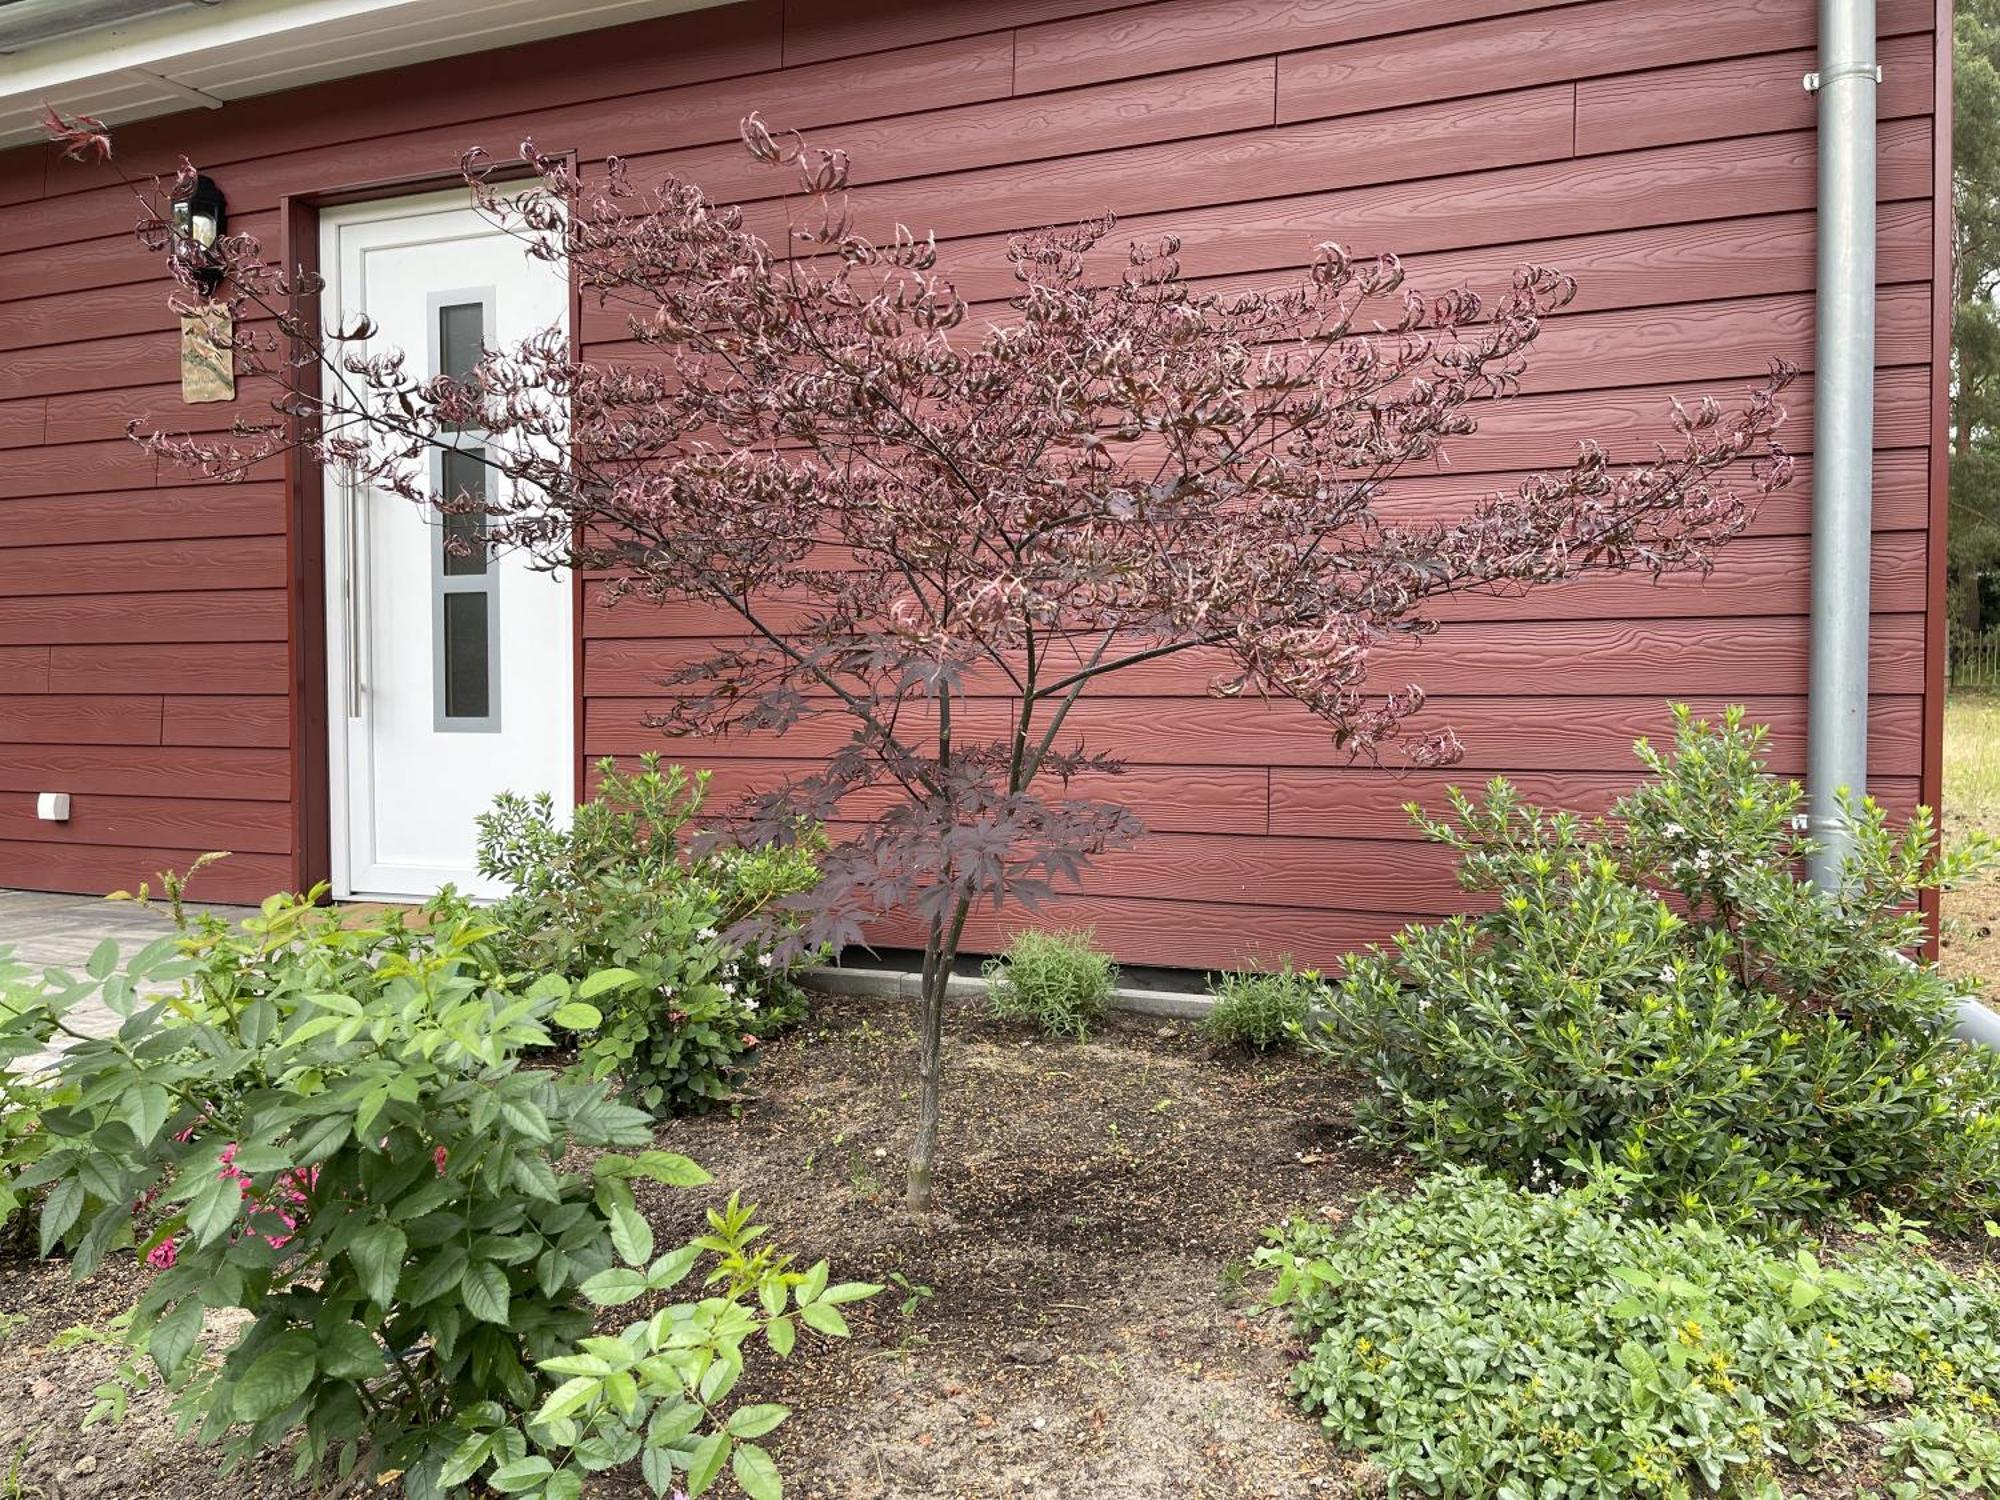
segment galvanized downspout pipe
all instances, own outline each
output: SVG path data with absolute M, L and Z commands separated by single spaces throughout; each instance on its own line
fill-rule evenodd
M 1869 577 L 1871 541 L 1876 263 L 1876 96 L 1881 74 L 1875 60 L 1876 0 L 1819 0 L 1818 70 L 1804 81 L 1818 97 L 1818 176 L 1814 482 L 1812 531 L 1807 774 L 1807 830 L 1819 849 L 1808 861 L 1808 877 L 1821 888 L 1836 888 L 1854 842 L 1838 805 L 1843 789 L 1860 796 L 1866 785 Z M 1968 997 L 1960 1000 L 1956 1032 L 1960 1038 L 2000 1048 L 2000 1014 Z
M 1875 0 L 1819 0 L 1818 70 L 1804 81 L 1818 97 L 1817 285 L 1807 772 L 1808 832 L 1819 848 L 1808 862 L 1808 876 L 1821 888 L 1836 888 L 1853 843 L 1837 801 L 1843 789 L 1858 795 L 1865 789 L 1876 274 L 1876 127 Z

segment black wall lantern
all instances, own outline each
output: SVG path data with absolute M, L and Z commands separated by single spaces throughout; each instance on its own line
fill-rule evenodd
M 207 175 L 197 175 L 187 195 L 174 199 L 172 210 L 174 235 L 180 242 L 179 251 L 194 268 L 195 279 L 205 292 L 212 295 L 224 274 L 212 250 L 226 229 L 226 203 L 220 188 Z

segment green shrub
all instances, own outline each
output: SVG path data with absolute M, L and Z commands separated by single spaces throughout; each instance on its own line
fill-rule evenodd
M 983 970 L 995 1016 L 1032 1022 L 1047 1036 L 1084 1039 L 1103 1018 L 1118 977 L 1117 964 L 1093 946 L 1095 934 L 1088 930 L 1048 932 L 1029 929 L 1018 932 L 1004 957 L 987 960 Z
M 1845 1203 L 1883 1202 L 1959 1224 L 1991 1209 L 2000 1179 L 2000 1056 L 1953 1040 L 1954 988 L 1934 969 L 1906 956 L 1922 937 L 1913 906 L 1921 890 L 1965 877 L 1994 857 L 1990 843 L 1938 857 L 1927 811 L 1898 833 L 1871 801 L 1852 809 L 1857 847 L 1840 891 L 1824 895 L 1802 881 L 1792 821 L 1800 790 L 1765 773 L 1762 732 L 1733 710 L 1716 726 L 1681 715 L 1673 753 L 1638 746 L 1652 777 L 1595 824 L 1525 806 L 1502 780 L 1477 804 L 1454 792 L 1455 819 L 1421 826 L 1461 855 L 1464 885 L 1491 898 L 1492 911 L 1404 930 L 1392 950 L 1353 959 L 1315 1043 L 1371 1074 L 1378 1092 L 1359 1112 L 1363 1128 L 1379 1139 L 1405 1143 L 1427 1162 L 1477 1160 L 1520 1180 L 1574 1180 L 1599 1156 L 1631 1172 L 1641 1202 L 1729 1222 L 1823 1214 Z
M 683 1113 L 736 1098 L 761 1040 L 804 1013 L 804 992 L 794 977 L 800 962 L 778 962 L 770 950 L 731 933 L 817 883 L 817 831 L 790 847 L 692 856 L 680 846 L 683 832 L 702 807 L 707 779 L 648 754 L 635 775 L 624 775 L 609 758 L 599 763 L 599 795 L 576 809 L 570 827 L 558 827 L 552 798 L 503 795 L 479 821 L 480 872 L 510 881 L 515 891 L 493 908 L 508 965 L 529 973 L 556 973 L 572 978 L 614 969 L 636 977 L 607 1001 L 604 1024 L 583 1041 L 581 1059 L 590 1077 L 619 1077 L 626 1097 L 660 1113 Z
M 791 1347 L 793 1317 L 826 1334 L 844 1330 L 819 1304 L 865 1295 L 870 1288 L 827 1289 L 824 1265 L 802 1274 L 750 1242 L 763 1232 L 733 1203 L 702 1240 L 657 1260 L 630 1184 L 639 1177 L 684 1186 L 708 1180 L 691 1161 L 652 1149 L 649 1117 L 606 1096 L 604 1084 L 520 1066 L 523 1052 L 599 1024 L 593 997 L 621 980 L 542 978 L 523 988 L 494 964 L 487 918 L 447 893 L 408 925 L 397 915 L 360 927 L 295 898 L 274 898 L 238 930 L 208 918 L 187 936 L 152 943 L 119 974 L 115 947 L 101 945 L 86 969 L 0 1019 L 0 1043 L 12 1048 L 70 1031 L 55 1081 L 69 1100 L 43 1109 L 44 1151 L 5 1186 L 41 1190 L 41 1253 L 67 1249 L 79 1280 L 128 1245 L 158 1270 L 133 1312 L 128 1338 L 171 1381 L 183 1420 L 236 1457 L 295 1441 L 299 1471 L 397 1472 L 413 1500 L 459 1493 L 476 1477 L 493 1491 L 576 1500 L 581 1473 L 642 1457 L 650 1479 L 679 1467 L 696 1494 L 727 1458 L 752 1496 L 777 1493 L 768 1458 L 747 1442 L 783 1417 L 777 1408 L 726 1409 L 745 1338 L 762 1332 L 781 1355 Z M 593 1308 L 672 1288 L 709 1255 L 708 1296 L 665 1308 L 618 1340 L 592 1339 Z M 198 1341 L 207 1309 L 251 1314 L 217 1364 Z M 94 996 L 126 1022 L 108 1039 L 76 1034 L 68 1013 Z
M 1893 1470 L 1915 1463 L 1993 1474 L 1993 1418 L 2000 1406 L 2000 1287 L 1956 1276 L 1892 1238 L 1853 1255 L 1820 1257 L 1805 1247 L 1785 1252 L 1693 1219 L 1659 1223 L 1615 1204 L 1621 1173 L 1557 1193 L 1532 1193 L 1470 1168 L 1434 1174 L 1403 1200 L 1373 1194 L 1344 1226 L 1293 1221 L 1259 1255 L 1310 1351 L 1294 1374 L 1295 1391 L 1335 1438 L 1374 1457 L 1398 1493 L 1465 1497 L 1777 1495 L 1772 1467 L 1783 1460 L 1811 1469 L 1839 1461 L 1845 1424 L 1896 1405 L 1903 1419 L 1884 1428 L 1884 1460 Z
M 72 1089 L 58 1093 L 52 1080 L 15 1071 L 20 1063 L 43 1050 L 44 1044 L 32 1024 L 22 1024 L 23 1016 L 38 1006 L 42 986 L 26 965 L 12 958 L 10 949 L 0 948 L 0 1247 L 27 1237 L 31 1228 L 30 1197 L 14 1187 L 13 1182 L 43 1155 L 49 1139 L 41 1124 L 45 1108 L 74 1102 Z
M 1316 970 L 1295 971 L 1287 959 L 1276 972 L 1235 972 L 1224 974 L 1215 988 L 1213 1005 L 1200 1024 L 1201 1034 L 1211 1042 L 1263 1051 L 1292 1044 L 1303 1032 L 1314 1010 L 1329 1004 L 1330 989 Z

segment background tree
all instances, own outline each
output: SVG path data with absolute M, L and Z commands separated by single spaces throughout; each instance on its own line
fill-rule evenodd
M 2000 287 L 2000 0 L 1959 0 L 1954 25 L 1953 199 L 1954 203 L 1953 321 L 1948 546 L 1952 616 L 1960 626 L 1975 633 L 1987 627 L 1978 578 L 2000 568 L 2000 317 L 1993 300 Z
M 1109 674 L 1166 669 L 1210 675 L 1216 693 L 1289 696 L 1352 753 L 1442 764 L 1458 753 L 1449 729 L 1414 727 L 1421 690 L 1385 691 L 1367 676 L 1376 645 L 1433 631 L 1437 603 L 1463 589 L 1517 590 L 1599 572 L 1696 570 L 1749 519 L 1742 493 L 1785 482 L 1790 466 L 1773 444 L 1786 368 L 1736 410 L 1673 408 L 1674 445 L 1639 467 L 1618 468 L 1588 442 L 1574 467 L 1428 517 L 1393 503 L 1383 483 L 1405 464 L 1439 461 L 1487 401 L 1513 394 L 1544 320 L 1574 296 L 1567 277 L 1528 266 L 1491 306 L 1464 288 L 1430 298 L 1404 286 L 1399 264 L 1319 245 L 1304 279 L 1269 291 L 1221 294 L 1186 281 L 1170 237 L 1106 261 L 1111 219 L 1019 237 L 1009 253 L 1019 295 L 979 321 L 936 265 L 936 244 L 896 225 L 876 239 L 849 222 L 844 155 L 774 136 L 752 115 L 743 131 L 750 152 L 799 181 L 782 250 L 682 179 L 641 191 L 614 161 L 594 186 L 525 143 L 531 186 L 499 185 L 476 155 L 466 165 L 477 203 L 551 265 L 567 264 L 587 293 L 630 310 L 632 337 L 657 352 L 653 366 L 578 363 L 557 333 L 487 356 L 465 382 L 420 378 L 363 323 L 317 335 L 307 312 L 319 283 L 270 267 L 242 237 L 218 247 L 227 298 L 269 311 L 276 330 L 241 356 L 256 367 L 320 365 L 326 394 L 281 398 L 282 425 L 216 442 L 138 433 L 158 453 L 225 478 L 296 442 L 369 485 L 451 511 L 480 506 L 495 535 L 558 565 L 616 571 L 617 593 L 714 616 L 726 642 L 673 674 L 667 732 L 706 735 L 835 726 L 817 770 L 745 802 L 735 832 L 765 842 L 854 809 L 863 790 L 889 804 L 822 858 L 826 877 L 797 907 L 799 943 L 854 941 L 871 913 L 911 912 L 924 928 L 919 1117 L 909 1165 L 909 1202 L 931 1205 L 946 986 L 974 903 L 1034 902 L 1141 829 L 1124 806 L 1072 793 L 1074 777 L 1120 769 L 1065 729 L 1078 702 Z M 474 424 L 493 436 L 491 500 L 431 493 L 426 454 Z M 172 244 L 174 275 L 193 293 L 201 266 Z M 65 137 L 86 152 L 98 138 L 85 122 Z

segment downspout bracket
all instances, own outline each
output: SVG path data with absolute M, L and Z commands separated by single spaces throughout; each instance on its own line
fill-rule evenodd
M 1861 77 L 1879 85 L 1883 80 L 1883 71 L 1880 65 L 1858 63 L 1827 70 L 1823 73 L 1818 71 L 1805 73 L 1802 80 L 1805 91 L 1815 93 L 1827 85 L 1847 77 Z

